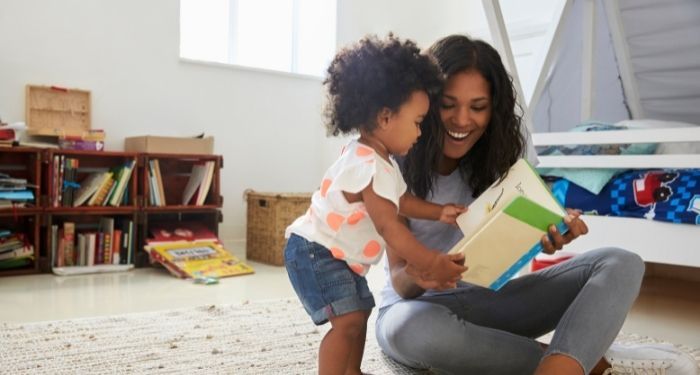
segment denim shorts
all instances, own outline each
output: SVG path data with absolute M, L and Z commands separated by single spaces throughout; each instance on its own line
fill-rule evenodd
M 346 262 L 333 257 L 328 249 L 318 243 L 310 242 L 298 235 L 292 234 L 287 242 L 284 253 L 287 272 L 294 289 L 305 309 L 316 325 L 321 325 L 327 322 L 330 318 L 361 310 L 370 310 L 375 306 L 375 302 L 364 277 L 358 275 L 349 268 Z

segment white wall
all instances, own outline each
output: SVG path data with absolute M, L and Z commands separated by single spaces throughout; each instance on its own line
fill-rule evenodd
M 226 239 L 245 237 L 245 205 L 242 195 L 246 187 L 264 191 L 307 191 L 313 189 L 320 178 L 321 163 L 318 156 L 324 133 L 320 120 L 321 84 L 316 80 L 180 62 L 178 52 L 179 2 L 172 0 L 81 1 L 77 0 L 3 0 L 0 4 L 0 115 L 5 122 L 24 121 L 24 88 L 26 84 L 56 85 L 92 91 L 92 128 L 103 128 L 107 134 L 106 149 L 121 150 L 125 136 L 148 134 L 185 136 L 203 132 L 215 136 L 215 152 L 223 155 L 225 167 L 222 171 L 222 190 L 224 197 L 224 222 L 220 228 Z
M 107 131 L 107 150 L 121 150 L 125 136 L 149 134 L 185 136 L 203 132 L 215 136 L 215 152 L 223 155 L 225 167 L 222 172 L 224 222 L 221 227 L 225 240 L 245 238 L 245 203 L 241 194 L 248 188 L 263 191 L 311 191 L 316 188 L 324 170 L 335 158 L 344 139 L 326 139 L 321 117 L 321 108 L 324 97 L 320 80 L 241 69 L 184 62 L 179 59 L 179 1 L 171 0 L 92 0 L 3 0 L 0 4 L 0 115 L 4 121 L 24 121 L 24 85 L 29 84 L 54 85 L 91 90 L 92 94 L 92 127 Z M 454 33 L 465 33 L 488 39 L 487 24 L 480 0 L 442 0 L 435 2 L 420 0 L 338 0 L 338 46 L 342 47 L 369 33 L 384 35 L 390 31 L 403 38 L 414 39 L 423 49 L 439 38 Z M 506 17 L 510 8 L 504 5 Z
M 380 1 L 364 0 L 338 0 L 338 13 L 337 32 L 338 49 L 355 42 L 367 34 L 375 34 L 381 37 L 391 31 L 398 37 L 415 41 L 419 47 L 426 49 L 435 41 L 442 37 L 456 33 L 469 33 L 480 30 L 487 31 L 487 23 L 480 0 L 442 0 L 435 2 L 420 0 L 384 0 Z M 329 139 L 322 144 L 324 169 L 336 158 L 345 139 Z

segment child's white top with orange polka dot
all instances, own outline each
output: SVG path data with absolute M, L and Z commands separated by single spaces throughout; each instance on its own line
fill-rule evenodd
M 286 229 L 286 237 L 293 233 L 313 242 L 317 242 L 327 248 L 335 258 L 346 261 L 351 269 L 359 275 L 365 275 L 372 264 L 376 264 L 381 258 L 386 243 L 377 232 L 367 213 L 364 202 L 348 203 L 342 192 L 359 193 L 372 182 L 372 188 L 376 194 L 392 202 L 398 211 L 400 197 L 405 193 L 407 186 L 394 159 L 387 162 L 371 148 L 353 139 L 343 150 L 340 156 L 326 172 L 323 178 L 320 189 L 313 194 L 311 208 Z

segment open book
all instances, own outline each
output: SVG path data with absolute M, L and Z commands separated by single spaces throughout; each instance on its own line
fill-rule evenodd
M 562 234 L 568 230 L 563 221 L 566 211 L 557 201 L 532 166 L 525 159 L 521 159 L 513 165 L 504 179 L 498 180 L 469 205 L 468 210 L 457 218 L 457 222 L 465 237 L 451 249 L 450 253 L 463 252 L 469 269 L 462 274 L 463 281 L 497 290 L 542 250 L 540 239 L 547 233 L 548 226 L 554 223 Z

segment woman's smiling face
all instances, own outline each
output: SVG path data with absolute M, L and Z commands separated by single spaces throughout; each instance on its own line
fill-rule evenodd
M 484 133 L 490 121 L 492 108 L 490 85 L 476 69 L 453 74 L 446 82 L 440 101 L 440 116 L 445 129 L 443 150 L 444 158 L 455 161 L 463 157 L 474 145 Z

